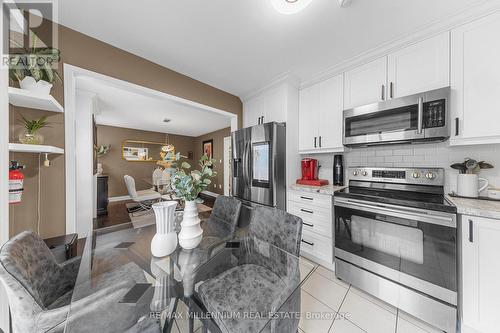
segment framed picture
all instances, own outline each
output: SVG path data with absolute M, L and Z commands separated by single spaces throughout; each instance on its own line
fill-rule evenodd
M 213 139 L 211 140 L 203 141 L 202 146 L 202 150 L 203 154 L 206 154 L 211 160 L 213 157 Z

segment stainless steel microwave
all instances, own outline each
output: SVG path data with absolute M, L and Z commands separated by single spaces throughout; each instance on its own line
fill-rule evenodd
M 450 125 L 449 110 L 450 88 L 447 87 L 418 94 L 380 102 L 343 111 L 344 132 L 343 141 L 344 146 L 365 146 L 400 143 L 410 143 L 434 141 L 443 141 L 449 138 Z

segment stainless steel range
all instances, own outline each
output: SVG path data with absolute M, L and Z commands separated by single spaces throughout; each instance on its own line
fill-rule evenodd
M 349 168 L 349 187 L 334 196 L 335 220 L 335 260 L 337 277 L 447 332 L 455 332 L 457 319 L 457 235 L 456 208 L 449 203 L 444 196 L 444 170 L 436 168 L 359 168 Z

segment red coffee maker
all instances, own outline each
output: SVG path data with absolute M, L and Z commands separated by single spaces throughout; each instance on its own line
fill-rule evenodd
M 317 159 L 305 158 L 301 162 L 302 178 L 297 180 L 297 183 L 303 185 L 320 186 L 328 184 L 328 180 L 322 180 L 318 179 L 318 171 L 319 167 Z

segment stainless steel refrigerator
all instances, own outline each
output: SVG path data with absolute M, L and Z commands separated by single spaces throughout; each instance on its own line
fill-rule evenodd
M 248 207 L 254 207 L 260 205 L 274 207 L 285 210 L 286 204 L 286 133 L 285 124 L 279 123 L 267 123 L 239 130 L 232 133 L 232 195 L 240 200 Z

